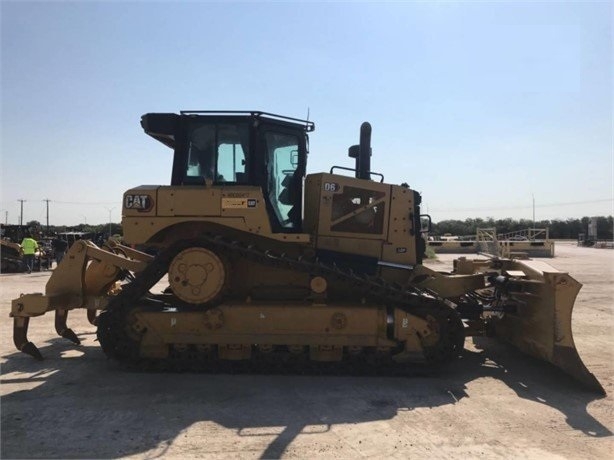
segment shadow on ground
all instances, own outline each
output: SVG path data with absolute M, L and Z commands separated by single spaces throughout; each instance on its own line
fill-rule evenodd
M 260 458 L 279 458 L 298 434 L 327 432 L 334 424 L 349 424 L 391 419 L 401 411 L 452 405 L 467 397 L 466 384 L 480 377 L 491 377 L 502 381 L 522 398 L 552 407 L 564 414 L 570 427 L 592 437 L 612 436 L 611 432 L 587 412 L 587 405 L 600 397 L 584 390 L 556 368 L 525 356 L 507 346 L 488 341 L 479 343 L 489 352 L 466 351 L 462 358 L 437 375 L 418 377 L 382 377 L 168 374 L 126 372 L 108 360 L 97 346 L 82 346 L 77 349 L 85 356 L 76 356 L 71 346 L 61 339 L 53 339 L 40 349 L 48 359 L 38 363 L 20 352 L 3 356 L 7 361 L 2 367 L 2 384 L 7 395 L 2 398 L 2 458 L 106 458 L 147 453 L 147 457 L 163 455 L 184 430 L 198 423 L 214 423 L 233 430 L 240 437 L 275 436 L 261 453 Z M 204 434 L 201 442 L 208 448 L 207 453 L 230 454 L 222 449 L 233 442 L 228 440 L 217 449 Z M 10 393 L 10 384 L 31 383 L 31 389 Z

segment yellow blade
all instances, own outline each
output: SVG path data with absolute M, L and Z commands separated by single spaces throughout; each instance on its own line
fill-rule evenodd
M 589 372 L 580 357 L 575 346 L 572 333 L 572 312 L 575 300 L 582 285 L 566 273 L 557 270 L 545 263 L 537 261 L 510 261 L 509 270 L 520 271 L 526 275 L 524 279 L 519 281 L 516 287 L 512 287 L 511 297 L 518 302 L 517 313 L 508 313 L 497 323 L 496 330 L 497 336 L 511 343 L 525 353 L 553 364 L 561 369 L 592 390 L 605 394 L 605 390 L 593 374 Z

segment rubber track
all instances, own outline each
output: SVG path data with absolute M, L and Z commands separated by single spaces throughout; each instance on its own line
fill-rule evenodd
M 461 320 L 457 313 L 431 292 L 387 282 L 379 277 L 357 273 L 351 270 L 302 257 L 292 258 L 284 254 L 276 254 L 271 251 L 260 251 L 253 245 L 245 245 L 237 241 L 230 241 L 218 236 L 206 236 L 196 239 L 177 243 L 159 252 L 152 262 L 129 283 L 123 285 L 120 294 L 111 299 L 106 310 L 101 313 L 98 320 L 98 338 L 105 353 L 110 357 L 132 367 L 169 371 L 192 371 L 268 373 L 353 373 L 400 374 L 428 371 L 432 366 L 441 364 L 457 357 L 464 339 Z M 354 290 L 359 290 L 368 301 L 391 305 L 421 317 L 429 315 L 451 324 L 450 337 L 443 343 L 452 349 L 425 350 L 426 357 L 429 362 L 427 366 L 413 366 L 411 371 L 405 366 L 400 366 L 392 361 L 389 355 L 371 354 L 360 356 L 350 356 L 342 362 L 325 363 L 310 361 L 301 355 L 296 356 L 286 352 L 275 352 L 264 355 L 256 353 L 254 358 L 248 362 L 219 360 L 212 356 L 204 356 L 193 349 L 183 353 L 172 353 L 170 359 L 160 360 L 142 359 L 139 355 L 138 343 L 125 332 L 129 314 L 132 309 L 159 311 L 169 307 L 183 309 L 174 305 L 170 305 L 147 296 L 149 291 L 167 272 L 167 268 L 175 255 L 185 248 L 200 246 L 262 264 L 324 277 L 330 283 L 335 281 L 346 284 Z M 193 311 L 194 307 L 184 309 Z

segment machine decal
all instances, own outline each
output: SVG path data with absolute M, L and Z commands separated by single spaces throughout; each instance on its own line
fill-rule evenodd
M 324 191 L 331 192 L 337 192 L 341 190 L 341 188 L 339 184 L 331 182 L 325 182 L 324 185 Z
M 250 195 L 246 192 L 230 192 L 226 194 L 227 197 L 238 198 L 246 198 Z
M 254 208 L 256 205 L 256 199 L 238 198 L 222 198 L 222 209 L 235 209 Z
M 124 198 L 124 207 L 127 209 L 132 209 L 142 211 L 147 211 L 151 209 L 153 205 L 153 201 L 149 195 L 126 194 Z
M 402 254 L 407 252 L 407 248 L 405 247 L 400 247 L 396 248 L 396 253 L 401 254 Z

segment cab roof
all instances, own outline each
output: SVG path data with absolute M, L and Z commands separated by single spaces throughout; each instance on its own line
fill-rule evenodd
M 250 111 L 182 110 L 179 114 L 171 113 L 150 113 L 144 114 L 141 118 L 141 125 L 145 132 L 147 134 L 171 148 L 174 149 L 175 145 L 175 136 L 180 128 L 179 124 L 182 119 L 204 118 L 235 121 L 251 119 L 257 121 L 265 121 L 273 124 L 290 127 L 294 129 L 302 129 L 306 132 L 314 131 L 315 127 L 314 122 L 261 111 Z

